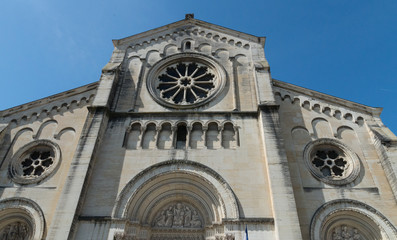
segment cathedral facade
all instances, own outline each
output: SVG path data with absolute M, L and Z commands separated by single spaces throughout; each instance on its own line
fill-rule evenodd
M 347 239 L 362 240 L 397 239 L 397 138 L 380 120 L 381 109 L 366 106 L 273 79 L 264 52 L 265 39 L 198 20 L 189 15 L 183 20 L 136 35 L 113 41 L 114 51 L 98 82 L 6 110 L 0 112 L 0 240 L 21 239 L 168 240 L 261 240 L 266 239 L 293 240 L 338 240 Z

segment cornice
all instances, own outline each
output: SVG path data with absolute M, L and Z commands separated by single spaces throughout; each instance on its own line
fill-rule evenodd
M 373 116 L 374 117 L 379 117 L 382 111 L 382 108 L 371 107 L 361 104 L 347 100 L 322 93 L 309 89 L 301 87 L 274 79 L 272 78 L 273 86 L 277 87 L 286 91 L 286 92 L 282 93 L 276 89 L 275 92 L 279 92 L 282 98 L 289 93 L 294 93 L 299 95 L 300 94 L 306 96 L 315 100 L 319 100 L 326 104 L 334 105 L 336 107 L 342 107 L 351 111 Z M 296 97 L 298 98 L 301 96 L 290 96 L 290 98 Z M 302 103 L 305 101 L 301 101 Z
M 63 107 L 66 103 L 67 107 L 72 102 L 78 100 L 72 99 L 68 102 L 63 102 L 62 99 L 66 99 L 78 95 L 82 93 L 89 92 L 96 89 L 98 85 L 98 81 L 90 84 L 86 85 L 73 89 L 60 93 L 47 97 L 31 102 L 27 103 L 14 107 L 1 111 L 0 112 L 0 118 L 5 118 L 12 117 L 12 115 L 27 111 L 34 108 L 38 108 L 43 107 L 57 101 L 60 103 L 55 105 L 58 105 L 51 108 L 47 110 L 48 112 Z M 83 100 L 88 100 L 87 97 L 79 98 L 77 104 Z
M 237 47 L 243 47 L 249 50 L 250 46 L 250 43 L 255 43 L 264 46 L 266 38 L 264 37 L 259 37 L 234 30 L 195 19 L 189 19 L 187 20 L 183 20 L 176 22 L 157 28 L 125 38 L 114 40 L 112 40 L 115 48 L 123 49 L 129 47 L 134 49 L 138 49 L 150 44 L 174 38 L 178 36 L 201 36 L 211 38 L 215 41 L 221 41 Z

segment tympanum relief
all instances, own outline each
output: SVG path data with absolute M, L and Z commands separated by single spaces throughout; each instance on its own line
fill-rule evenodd
M 15 222 L 5 226 L 0 232 L 0 240 L 26 240 L 30 239 L 30 230 L 27 224 L 20 222 Z
M 154 227 L 165 228 L 202 228 L 202 219 L 197 210 L 193 207 L 189 205 L 181 203 L 174 203 L 164 208 L 157 214 L 153 224 Z

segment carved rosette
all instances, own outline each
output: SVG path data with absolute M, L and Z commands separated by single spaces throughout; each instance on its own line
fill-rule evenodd
M 196 208 L 188 204 L 179 202 L 175 203 L 169 205 L 161 210 L 157 213 L 153 223 L 153 227 L 162 228 L 202 228 L 203 224 L 202 218 Z

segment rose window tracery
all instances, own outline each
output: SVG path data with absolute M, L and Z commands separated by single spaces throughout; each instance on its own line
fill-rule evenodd
M 158 78 L 158 84 L 157 89 L 160 90 L 160 96 L 165 100 L 177 104 L 193 104 L 207 97 L 215 87 L 215 83 L 216 79 L 210 68 L 202 64 L 193 62 L 180 62 L 169 66 L 161 72 Z
M 304 156 L 305 162 L 312 175 L 325 183 L 337 185 L 341 185 L 349 183 L 355 180 L 359 174 L 360 170 L 360 164 L 357 155 L 353 152 L 344 144 L 337 140 L 324 138 L 325 139 L 319 139 L 311 142 L 304 148 Z
M 226 72 L 215 60 L 205 55 L 194 53 L 183 53 L 173 55 L 165 58 L 155 64 L 150 70 L 147 77 L 147 87 L 154 100 L 165 106 L 175 108 L 195 108 L 208 102 L 221 92 L 226 83 Z
M 30 143 L 24 146 L 16 152 L 11 161 L 9 167 L 9 173 L 12 180 L 17 183 L 22 184 L 26 184 L 35 183 L 50 175 L 59 163 L 60 159 L 60 150 L 58 146 L 54 143 L 50 141 L 46 140 L 39 140 Z
M 340 153 L 335 150 L 318 150 L 314 156 L 312 160 L 312 163 L 321 171 L 324 176 L 343 176 L 343 173 L 348 163 Z
M 46 146 L 40 149 L 37 149 L 26 156 L 24 160 L 21 163 L 21 167 L 23 172 L 23 176 L 40 176 L 46 170 L 54 163 L 54 151 L 50 148 Z

